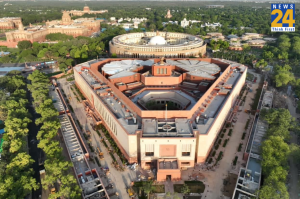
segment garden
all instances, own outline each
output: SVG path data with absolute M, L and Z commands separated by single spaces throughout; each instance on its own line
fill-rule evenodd
M 204 186 L 203 182 L 199 181 L 185 181 L 184 183 L 189 187 L 190 193 L 203 193 L 205 189 L 205 184 Z M 172 185 L 174 186 L 174 192 L 178 193 L 182 193 L 182 189 L 184 186 L 184 184 L 176 184 Z

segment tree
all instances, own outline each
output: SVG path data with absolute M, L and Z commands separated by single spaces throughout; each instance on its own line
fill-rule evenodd
M 17 47 L 21 50 L 25 50 L 28 49 L 32 47 L 32 43 L 29 41 L 25 40 L 23 41 L 19 41 L 17 46 L 19 46 Z
M 287 162 L 287 158 L 290 152 L 290 149 L 288 144 L 284 142 L 284 141 L 281 137 L 277 136 L 271 136 L 266 140 L 265 140 L 262 146 L 262 155 L 263 159 L 262 164 L 263 172 L 268 175 L 269 175 L 274 167 L 283 166 L 285 166 Z
M 292 51 L 294 52 L 296 56 L 299 56 L 300 54 L 300 37 L 294 36 L 296 37 L 293 37 Z
M 263 185 L 260 191 L 259 192 L 259 199 L 289 199 L 289 194 L 286 187 L 285 183 L 279 181 L 271 184 L 270 183 Z
M 111 56 L 111 58 L 117 58 L 117 57 L 116 53 L 112 53 Z
M 260 68 L 261 69 L 267 66 L 269 64 L 263 59 L 262 59 L 258 61 L 255 65 L 256 68 Z
M 290 39 L 287 35 L 281 35 L 278 39 L 278 45 L 281 50 L 286 52 L 287 51 L 288 51 L 291 46 Z
M 146 194 L 147 194 L 147 198 L 149 199 L 150 198 L 150 194 L 154 189 L 153 184 L 152 186 L 153 182 L 154 181 L 147 181 L 143 183 L 143 189 Z
M 264 51 L 263 54 L 263 58 L 269 60 L 271 60 L 274 56 L 274 54 L 270 51 Z
M 190 189 L 188 185 L 186 184 L 185 183 L 181 189 L 181 193 L 185 194 L 189 194 L 190 193 Z

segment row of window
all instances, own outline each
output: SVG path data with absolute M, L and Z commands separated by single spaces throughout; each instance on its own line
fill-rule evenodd
M 154 152 L 145 152 L 145 156 L 149 157 L 154 156 Z M 182 156 L 186 157 L 189 156 L 190 156 L 190 152 L 182 152 Z
M 157 68 L 157 74 L 167 74 L 167 68 Z

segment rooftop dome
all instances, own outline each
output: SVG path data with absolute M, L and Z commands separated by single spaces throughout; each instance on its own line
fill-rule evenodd
M 163 37 L 159 36 L 155 36 L 151 38 L 148 44 L 151 45 L 163 45 L 167 43 L 165 39 Z

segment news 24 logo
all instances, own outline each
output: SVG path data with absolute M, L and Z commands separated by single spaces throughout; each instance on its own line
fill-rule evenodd
M 271 4 L 271 32 L 295 32 L 295 4 Z

